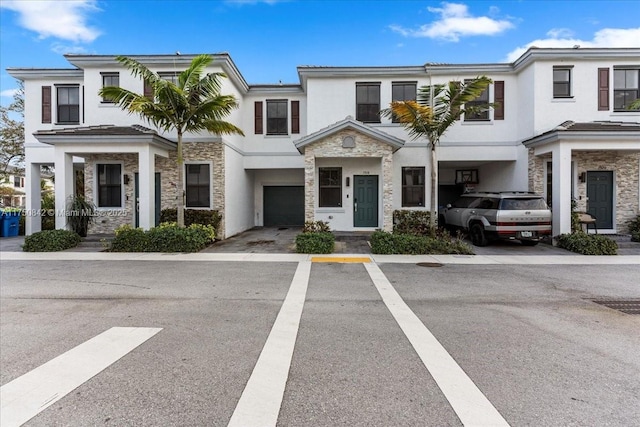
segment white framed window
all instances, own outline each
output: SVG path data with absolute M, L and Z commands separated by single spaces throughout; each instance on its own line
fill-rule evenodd
M 568 98 L 572 97 L 572 86 L 571 82 L 572 72 L 572 66 L 553 66 L 553 98 Z
M 213 167 L 212 162 L 200 161 L 190 161 L 185 163 L 185 208 L 212 209 Z

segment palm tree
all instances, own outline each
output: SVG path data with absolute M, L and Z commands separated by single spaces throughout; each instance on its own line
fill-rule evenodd
M 393 101 L 389 108 L 381 111 L 384 117 L 393 117 L 399 121 L 413 139 L 427 138 L 431 156 L 431 187 L 430 210 L 430 226 L 435 227 L 437 215 L 436 210 L 437 168 L 436 147 L 447 130 L 464 114 L 474 114 L 489 109 L 493 104 L 468 104 L 478 98 L 487 87 L 492 83 L 491 79 L 485 76 L 481 76 L 465 82 L 452 81 L 448 83 L 421 87 L 418 91 L 417 101 Z
M 234 96 L 220 94 L 221 83 L 219 79 L 227 77 L 224 73 L 209 73 L 203 76 L 206 67 L 211 63 L 212 59 L 209 55 L 199 55 L 194 57 L 189 67 L 177 75 L 177 83 L 168 81 L 135 60 L 124 56 L 117 56 L 116 60 L 128 68 L 135 77 L 140 77 L 152 88 L 154 96 L 148 97 L 120 87 L 110 86 L 104 87 L 99 91 L 99 95 L 113 102 L 131 114 L 136 114 L 165 132 L 173 131 L 177 132 L 177 164 L 178 172 L 177 195 L 177 222 L 180 227 L 184 227 L 184 165 L 182 140 L 184 133 L 203 131 L 207 131 L 217 135 L 230 134 L 244 135 L 241 129 L 230 123 L 222 120 L 238 107 L 238 102 Z

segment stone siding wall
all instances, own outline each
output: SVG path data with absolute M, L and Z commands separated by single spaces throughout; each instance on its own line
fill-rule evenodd
M 85 156 L 85 195 L 87 199 L 97 204 L 94 195 L 94 180 L 95 164 L 102 162 L 123 162 L 124 168 L 123 173 L 129 175 L 129 184 L 124 185 L 125 197 L 124 208 L 106 210 L 90 228 L 89 233 L 113 233 L 116 228 L 124 224 L 134 225 L 135 200 L 134 175 L 138 170 L 138 154 L 96 154 Z M 217 209 L 222 215 L 222 219 L 219 229 L 216 234 L 220 238 L 224 237 L 225 205 L 225 174 L 224 145 L 220 143 L 201 142 L 185 142 L 183 152 L 185 162 L 194 161 L 211 162 L 213 171 L 212 196 L 213 209 Z M 178 172 L 176 162 L 176 152 L 171 152 L 168 158 L 155 156 L 155 170 L 161 174 L 161 209 L 175 208 L 178 194 L 176 185 L 178 181 Z M 111 213 L 120 211 L 117 215 Z
M 316 204 L 315 158 L 381 158 L 382 182 L 383 230 L 392 231 L 393 195 L 393 156 L 392 147 L 366 135 L 350 130 L 343 130 L 305 147 L 305 220 L 310 221 L 314 220 Z M 355 148 L 344 148 L 341 143 L 346 136 L 355 136 Z
M 591 171 L 613 171 L 615 199 L 615 227 L 617 233 L 628 233 L 628 223 L 640 213 L 639 189 L 640 159 L 640 153 L 631 153 L 608 151 L 601 151 L 581 152 L 572 152 L 572 161 L 576 164 L 578 174 Z M 551 155 L 537 157 L 533 156 L 533 150 L 529 150 L 529 189 L 538 193 L 543 194 L 545 190 L 545 163 L 551 160 Z M 576 187 L 577 211 L 587 211 L 587 184 L 578 181 Z

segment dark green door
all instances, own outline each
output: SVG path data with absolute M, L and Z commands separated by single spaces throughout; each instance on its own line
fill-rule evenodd
M 378 175 L 356 175 L 353 177 L 354 185 L 354 204 L 353 208 L 354 214 L 354 227 L 378 227 Z
M 587 174 L 587 186 L 588 208 L 588 213 L 596 218 L 596 226 L 600 229 L 613 229 L 613 171 L 589 171 Z
M 285 226 L 304 226 L 304 186 L 265 186 L 263 194 L 264 222 L 264 227 Z
M 161 177 L 159 172 L 155 172 L 155 226 L 158 226 L 160 222 L 161 202 Z M 139 227 L 139 201 L 138 203 L 139 195 L 139 174 L 135 173 L 134 177 L 134 181 L 135 203 L 135 228 Z

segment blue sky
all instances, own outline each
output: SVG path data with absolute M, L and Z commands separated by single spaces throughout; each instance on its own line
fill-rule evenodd
M 43 1 L 35 0 L 3 0 L 0 4 L 0 90 L 2 105 L 9 103 L 17 82 L 4 71 L 6 67 L 66 68 L 71 66 L 63 57 L 63 53 L 108 54 L 135 54 L 208 53 L 229 52 L 248 83 L 298 83 L 296 65 L 356 66 L 377 65 L 418 65 L 428 62 L 463 63 L 485 63 L 510 62 L 532 45 L 540 47 L 640 47 L 640 5 L 635 0 L 581 1 L 404 1 L 220 0 L 216 1 L 68 0 Z

